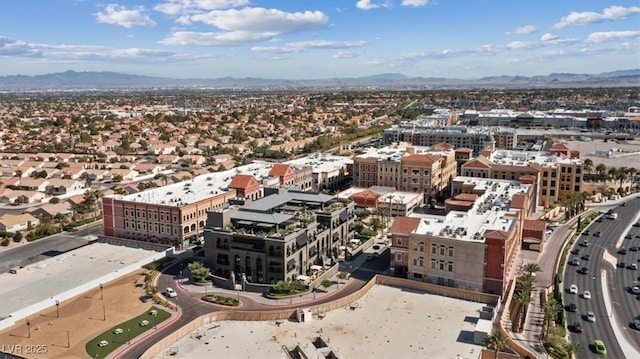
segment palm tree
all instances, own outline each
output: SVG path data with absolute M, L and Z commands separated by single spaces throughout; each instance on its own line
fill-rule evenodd
M 530 291 L 524 291 L 524 290 L 514 294 L 513 300 L 520 306 L 520 310 L 517 322 L 517 326 L 516 331 L 519 332 L 523 329 L 525 324 L 527 311 L 529 304 L 531 304 L 532 300 Z
M 623 182 L 626 180 L 627 176 L 627 172 L 628 170 L 625 166 L 618 168 L 616 172 L 615 178 L 619 180 L 620 182 L 619 188 L 622 188 L 623 186 Z
M 595 169 L 597 173 L 598 180 L 601 181 L 604 179 L 604 176 L 607 170 L 607 166 L 602 163 L 601 163 L 597 165 Z
M 490 335 L 487 336 L 484 340 L 486 346 L 490 348 L 494 349 L 494 358 L 497 359 L 498 357 L 498 352 L 505 348 L 506 346 L 507 337 L 497 330 L 493 330 Z
M 544 319 L 547 326 L 546 329 L 545 338 L 548 337 L 551 326 L 552 321 L 562 309 L 561 304 L 554 299 L 556 298 L 552 298 L 543 306 Z
M 535 262 L 531 262 L 523 265 L 522 268 L 523 272 L 531 274 L 541 271 L 541 270 L 540 266 L 536 263 Z
M 589 175 L 589 177 L 591 177 L 591 173 L 593 170 L 593 162 L 591 159 L 587 158 L 586 160 L 585 158 L 583 165 L 584 169 Z
M 570 359 L 573 355 L 578 353 L 582 351 L 582 348 L 579 342 L 570 341 L 565 344 L 564 348 L 567 353 L 567 354 Z
M 608 180 L 612 180 L 616 178 L 616 176 L 618 173 L 617 169 L 614 167 L 610 167 L 607 171 L 607 178 Z

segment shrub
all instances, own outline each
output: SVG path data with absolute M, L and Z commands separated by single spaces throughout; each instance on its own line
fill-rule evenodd
M 206 295 L 201 298 L 202 300 L 216 304 L 228 306 L 238 306 L 240 305 L 240 301 L 238 299 L 234 298 L 216 295 L 212 294 L 207 294 L 209 295 Z
M 279 281 L 277 284 L 269 289 L 269 294 L 277 296 L 284 296 L 293 295 L 309 291 L 308 290 L 308 286 L 303 283 L 299 281 Z
M 330 280 L 326 279 L 322 281 L 321 284 L 323 287 L 327 288 L 331 286 L 332 286 L 333 282 Z
M 9 239 L 5 237 L 0 243 L 0 245 L 5 247 L 9 245 Z

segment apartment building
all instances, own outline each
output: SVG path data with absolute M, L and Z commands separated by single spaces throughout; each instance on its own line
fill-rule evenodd
M 232 277 L 236 280 L 243 278 L 252 283 L 271 284 L 281 280 L 295 280 L 300 276 L 308 275 L 312 265 L 330 265 L 335 263 L 340 248 L 346 246 L 354 237 L 353 223 L 355 203 L 349 200 L 339 200 L 332 196 L 316 192 L 290 191 L 281 187 L 277 189 L 265 188 L 265 197 L 254 201 L 248 199 L 243 204 L 209 212 L 207 224 L 204 230 L 204 244 L 205 262 L 210 265 L 214 274 L 227 278 Z
M 295 168 L 311 168 L 311 186 L 308 190 L 317 192 L 326 191 L 337 191 L 349 187 L 352 179 L 352 170 L 353 162 L 350 157 L 342 156 L 335 156 L 325 153 L 320 154 L 318 153 L 309 156 L 289 161 L 285 163 Z M 306 178 L 308 172 L 301 172 L 299 177 Z
M 432 146 L 439 143 L 445 142 L 450 144 L 457 148 L 469 148 L 473 150 L 475 154 L 479 154 L 483 150 L 488 150 L 493 151 L 496 147 L 496 141 L 491 130 L 479 127 L 453 126 L 433 127 L 422 123 L 419 119 L 412 121 L 405 121 L 384 130 L 383 137 L 383 143 L 387 145 L 399 142 L 407 142 L 416 146 Z
M 402 191 L 421 192 L 428 196 L 440 193 L 446 189 L 451 181 L 457 175 L 457 167 L 456 152 L 450 149 L 438 151 L 426 147 L 410 146 L 404 142 L 379 149 L 370 148 L 366 153 L 353 157 L 353 185 L 359 187 L 384 186 L 397 188 Z
M 538 221 L 526 220 L 527 213 L 531 212 L 533 206 L 530 199 L 533 191 L 533 186 L 518 181 L 483 179 L 458 176 L 451 184 L 457 194 L 447 204 L 447 214 L 443 216 L 418 214 L 395 218 L 390 230 L 392 235 L 391 258 L 391 265 L 394 275 L 462 289 L 502 295 L 514 271 L 514 264 L 517 253 L 522 244 L 524 228 L 539 226 Z M 534 240 L 542 242 L 544 238 L 536 231 L 531 231 Z
M 521 180 L 528 182 L 527 178 L 533 181 L 535 188 L 534 199 L 538 205 L 547 206 L 556 202 L 566 194 L 572 192 L 581 192 L 583 180 L 583 161 L 579 158 L 580 152 L 568 150 L 565 146 L 553 145 L 550 153 L 538 152 L 495 151 L 490 154 L 488 158 L 481 156 L 475 158 L 463 164 L 460 175 L 481 178 L 516 180 Z
M 130 195 L 112 195 L 103 197 L 103 214 L 104 234 L 108 236 L 170 245 L 178 249 L 184 249 L 201 241 L 207 217 L 207 212 L 228 206 L 230 200 L 238 197 L 256 200 L 263 197 L 263 187 L 268 186 L 290 186 L 303 189 L 311 187 L 311 166 L 294 166 L 264 162 L 255 162 L 248 165 L 225 171 L 196 176 L 192 179 Z

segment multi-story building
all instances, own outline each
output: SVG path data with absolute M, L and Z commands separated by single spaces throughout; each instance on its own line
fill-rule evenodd
M 579 159 L 580 153 L 576 151 L 571 151 L 563 145 L 559 146 L 554 144 L 549 153 L 537 152 L 497 151 L 490 154 L 489 159 L 482 156 L 473 159 L 463 164 L 460 175 L 465 176 L 494 179 L 520 180 L 524 176 L 531 176 L 535 187 L 534 199 L 538 205 L 546 206 L 556 202 L 566 194 L 572 192 L 581 192 L 583 180 L 583 161 Z
M 444 142 L 451 144 L 456 148 L 466 147 L 471 149 L 477 154 L 484 150 L 494 151 L 496 145 L 496 141 L 491 130 L 479 127 L 453 126 L 437 127 L 433 127 L 423 124 L 419 119 L 412 121 L 405 121 L 384 130 L 383 139 L 383 143 L 388 145 L 393 143 L 402 142 L 407 142 L 416 146 L 432 146 L 439 143 Z
M 453 198 L 446 203 L 448 213 L 443 216 L 418 214 L 414 213 L 408 217 L 395 217 L 390 230 L 392 235 L 391 262 L 395 275 L 452 287 L 501 295 L 505 289 L 514 272 L 514 262 L 523 239 L 523 229 L 532 228 L 527 234 L 539 242 L 543 241 L 544 232 L 537 231 L 541 221 L 526 220 L 526 215 L 532 211 L 533 204 L 531 200 L 533 186 L 515 181 L 456 177 L 452 184 Z
M 311 168 L 311 186 L 309 189 L 303 188 L 304 189 L 318 192 L 323 191 L 337 191 L 349 187 L 352 177 L 352 168 L 353 162 L 349 157 L 343 156 L 335 156 L 325 153 L 320 154 L 313 154 L 306 157 L 289 161 L 286 163 L 294 168 Z
M 379 149 L 369 148 L 369 152 L 353 157 L 353 185 L 360 187 L 382 186 L 393 187 L 402 191 L 421 192 L 428 196 L 440 193 L 446 189 L 452 179 L 456 176 L 457 170 L 456 153 L 452 150 L 435 151 L 428 147 L 408 146 L 404 142 Z
M 247 200 L 243 206 L 233 206 L 208 213 L 207 225 L 204 231 L 204 248 L 205 262 L 210 265 L 214 274 L 227 278 L 232 277 L 237 281 L 244 277 L 248 282 L 268 284 L 282 280 L 295 280 L 300 276 L 307 275 L 312 265 L 334 264 L 341 247 L 345 247 L 354 237 L 353 221 L 355 202 L 348 200 L 339 200 L 334 197 L 315 192 L 290 191 L 280 189 L 265 189 L 265 197 L 255 201 Z
M 256 162 L 230 170 L 197 176 L 190 180 L 150 189 L 143 192 L 129 195 L 112 195 L 103 197 L 103 214 L 104 234 L 108 236 L 171 245 L 179 249 L 183 249 L 201 241 L 207 217 L 207 212 L 227 206 L 230 199 L 238 197 L 256 200 L 263 196 L 263 186 L 284 186 L 308 191 L 312 185 L 312 168 L 308 166 Z

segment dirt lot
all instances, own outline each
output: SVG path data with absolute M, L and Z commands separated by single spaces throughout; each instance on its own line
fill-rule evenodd
M 640 141 L 635 140 L 618 143 L 611 141 L 605 143 L 601 140 L 596 140 L 592 141 L 566 141 L 567 146 L 571 149 L 577 150 L 581 152 L 581 158 L 589 158 L 594 162 L 594 167 L 601 163 L 603 163 L 609 167 L 621 167 L 623 166 L 640 168 Z M 604 150 L 615 149 L 622 151 L 614 153 L 612 157 L 603 157 L 594 155 L 597 149 L 599 151 Z
M 30 331 L 26 324 L 26 320 L 0 332 L 0 341 L 3 351 L 30 358 L 90 358 L 85 349 L 85 344 L 103 331 L 144 312 L 150 307 L 151 303 L 143 303 L 137 298 L 144 293 L 143 288 L 136 288 L 135 283 L 144 283 L 144 269 L 106 284 L 103 289 L 103 300 L 99 288 L 85 293 L 67 301 L 60 303 L 58 319 L 55 306 L 33 315 L 30 319 Z

